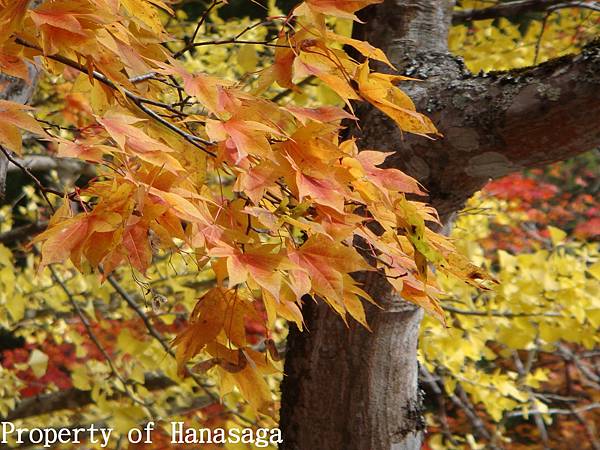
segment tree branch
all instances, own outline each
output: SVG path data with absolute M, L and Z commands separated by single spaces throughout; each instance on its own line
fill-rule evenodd
M 448 54 L 418 54 L 403 66 L 405 74 L 424 80 L 419 82 L 403 82 L 402 88 L 414 99 L 418 109 L 427 113 L 444 136 L 433 142 L 417 136 L 400 135 L 393 123 L 376 111 L 357 108 L 357 115 L 361 117 L 364 133 L 360 148 L 381 148 L 395 152 L 386 162 L 417 178 L 429 190 L 431 203 L 437 208 L 442 218 L 461 208 L 466 200 L 490 180 L 530 167 L 540 166 L 564 159 L 600 146 L 600 39 L 586 45 L 580 54 L 561 57 L 534 67 L 475 76 L 467 71 L 461 61 Z
M 74 409 L 83 407 L 95 402 L 92 396 L 92 391 L 87 391 L 73 388 L 27 398 L 18 403 L 14 409 L 1 419 L 3 421 L 12 421 L 19 419 L 46 414 L 65 409 Z M 176 384 L 173 380 L 165 376 L 159 375 L 146 375 L 144 385 L 147 390 L 152 391 L 165 389 Z M 117 399 L 127 394 L 121 392 L 111 397 L 111 399 Z
M 453 13 L 452 22 L 454 25 L 479 20 L 494 19 L 502 17 L 513 17 L 528 13 L 537 12 L 546 12 L 569 7 L 576 7 L 600 11 L 600 3 L 593 1 L 576 1 L 554 0 L 519 0 L 500 4 L 485 8 L 457 10 Z
M 0 233 L 0 244 L 7 245 L 11 245 L 20 241 L 28 240 L 32 236 L 46 229 L 47 225 L 46 220 L 41 222 L 37 222 L 17 227 L 3 233 Z

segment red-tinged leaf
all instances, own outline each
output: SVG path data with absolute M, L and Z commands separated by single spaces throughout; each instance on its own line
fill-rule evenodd
M 434 292 L 435 291 L 433 287 L 425 285 L 425 284 L 410 274 L 403 278 L 402 289 L 401 294 L 403 298 L 423 308 L 427 312 L 432 315 L 442 323 L 445 324 L 445 312 L 440 306 L 438 302 L 428 291 Z
M 382 189 L 391 190 L 407 193 L 412 193 L 420 195 L 427 195 L 421 188 L 417 180 L 405 174 L 399 170 L 391 168 L 382 169 L 375 166 L 382 164 L 387 157 L 394 153 L 390 152 L 387 153 L 375 151 L 361 151 L 356 157 L 363 167 L 366 175 L 370 181 Z
M 207 225 L 213 221 L 210 215 L 182 196 L 173 192 L 165 192 L 154 188 L 150 188 L 150 194 L 154 195 L 158 201 L 163 201 L 171 207 L 174 215 L 185 221 L 202 223 Z
M 20 129 L 26 130 L 39 135 L 45 135 L 44 130 L 35 119 L 25 112 L 31 109 L 30 107 L 4 100 L 0 100 L 0 145 L 4 145 L 18 154 L 22 153 L 22 141 Z
M 85 250 L 85 256 L 92 267 L 98 267 L 109 254 L 117 247 L 122 236 L 121 233 L 108 231 L 106 232 L 95 232 L 88 241 L 90 243 Z M 104 273 L 109 274 L 117 266 L 110 264 L 104 263 Z M 121 258 L 120 256 L 117 264 L 121 262 Z
M 350 100 L 356 100 L 360 99 L 359 95 L 350 84 L 348 78 L 341 73 L 335 63 L 320 54 L 302 52 L 294 61 L 294 72 L 296 76 L 300 77 L 317 76 L 320 80 L 345 101 L 349 108 L 351 108 Z
M 0 52 L 0 72 L 11 76 L 23 79 L 29 83 L 30 81 L 29 72 L 26 63 L 19 57 L 15 55 L 7 53 Z
M 291 261 L 309 274 L 312 290 L 318 294 L 327 298 L 331 301 L 343 302 L 344 288 L 344 274 L 364 270 L 372 269 L 360 255 L 353 249 L 323 237 L 312 237 L 297 250 L 293 249 L 289 250 L 288 256 Z
M 173 149 L 161 142 L 149 136 L 140 129 L 132 125 L 142 120 L 135 117 L 112 112 L 107 114 L 102 118 L 97 118 L 98 121 L 123 150 L 138 157 L 143 160 L 157 166 L 173 172 L 181 171 L 183 168 L 177 159 L 170 155 Z
M 206 124 L 206 131 L 210 139 L 216 141 L 226 141 L 226 146 L 236 150 L 236 156 L 233 163 L 237 164 L 249 155 L 257 156 L 264 159 L 272 159 L 272 151 L 266 134 L 281 134 L 272 128 L 258 122 L 242 120 L 233 118 L 223 122 L 207 119 Z
M 167 211 L 155 219 L 157 223 L 152 225 L 152 228 L 155 232 L 158 225 L 165 232 L 159 235 L 161 241 L 161 245 L 165 245 L 170 244 L 173 238 L 185 240 L 185 233 L 180 219 L 171 212 Z
M 80 13 L 66 9 L 67 4 L 55 4 L 47 2 L 40 7 L 29 11 L 30 18 L 42 34 L 42 45 L 44 53 L 48 55 L 58 53 L 61 49 L 80 48 L 85 48 L 85 44 L 89 44 L 92 35 L 91 30 L 84 29 L 79 19 Z M 87 15 L 88 22 L 91 17 Z
M 304 125 L 310 120 L 321 123 L 336 122 L 345 119 L 358 120 L 355 116 L 339 107 L 333 106 L 324 106 L 316 108 L 309 108 L 294 106 L 287 106 L 285 109 L 289 111 Z
M 256 204 L 258 204 L 268 188 L 275 185 L 276 181 L 282 176 L 282 172 L 279 167 L 275 167 L 271 164 L 262 163 L 251 168 L 246 172 L 241 172 L 236 182 L 235 189 L 238 192 L 243 192 Z
M 297 89 L 292 81 L 293 75 L 293 64 L 296 57 L 296 54 L 292 48 L 280 47 L 290 45 L 285 36 L 280 36 L 276 42 L 278 46 L 275 50 L 274 64 L 263 71 L 261 74 L 259 82 L 261 86 L 261 90 L 267 89 L 274 81 L 282 88 L 291 89 Z
M 30 0 L 4 0 L 0 2 L 0 42 L 4 43 L 14 31 L 18 29 L 22 26 L 22 22 L 26 14 Z
M 259 247 L 245 249 L 243 252 L 237 248 L 225 247 L 215 248 L 210 251 L 210 255 L 216 257 L 227 257 L 227 265 L 229 280 L 229 289 L 248 281 L 249 277 L 260 287 L 270 292 L 275 298 L 279 297 L 282 278 L 280 270 L 285 266 L 283 254 L 273 253 L 273 246 L 263 244 Z
M 140 272 L 144 274 L 152 261 L 152 251 L 148 236 L 148 228 L 142 225 L 137 225 L 127 229 L 123 235 L 123 245 L 128 257 L 129 262 Z
M 65 261 L 70 257 L 71 253 L 77 246 L 81 245 L 88 235 L 88 229 L 89 223 L 87 218 L 79 216 L 60 223 L 37 236 L 33 241 L 34 243 L 44 241 L 41 248 L 42 258 L 40 264 L 39 270 L 41 270 L 46 266 L 55 263 L 61 263 Z
M 74 142 L 63 140 L 58 144 L 57 156 L 64 157 L 68 157 L 81 159 L 90 162 L 100 163 L 103 159 L 103 155 L 112 153 L 115 148 L 99 144 L 88 144 L 78 141 Z
M 204 74 L 189 75 L 186 71 L 181 71 L 177 72 L 183 77 L 184 84 L 184 88 L 189 95 L 196 97 L 201 104 L 210 112 L 218 116 L 222 113 L 226 111 L 222 102 L 222 96 L 224 89 L 233 84 L 222 79 Z
M 296 180 L 300 201 L 309 196 L 315 202 L 332 208 L 343 213 L 344 207 L 344 195 L 339 184 L 330 179 L 320 178 L 297 172 L 296 176 Z
M 355 12 L 372 4 L 380 3 L 384 0 L 306 0 L 306 3 L 310 9 L 316 12 L 324 14 L 347 19 L 358 20 L 354 14 Z
M 84 30 L 75 14 L 73 13 L 53 8 L 50 5 L 45 7 L 41 7 L 30 11 L 29 14 L 36 26 L 40 27 L 44 25 L 65 30 L 77 34 L 84 34 Z
M 307 271 L 300 267 L 300 268 L 289 271 L 287 280 L 289 284 L 290 290 L 294 293 L 296 301 L 300 301 L 304 295 L 309 294 L 311 287 L 311 282 L 309 274 Z
M 173 340 L 173 344 L 176 348 L 176 358 L 178 366 L 178 370 L 180 374 L 185 374 L 185 364 L 192 358 L 203 350 L 206 345 L 214 341 L 224 326 L 226 309 L 228 305 L 228 296 L 233 294 L 221 288 L 217 287 L 210 290 L 198 300 L 194 309 L 190 316 L 189 322 L 186 328 Z

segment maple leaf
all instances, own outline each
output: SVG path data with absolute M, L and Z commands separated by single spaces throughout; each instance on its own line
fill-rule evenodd
M 298 250 L 293 249 L 288 251 L 288 256 L 291 261 L 308 273 L 312 291 L 332 302 L 343 303 L 344 286 L 348 284 L 348 279 L 344 279 L 344 274 L 365 270 L 372 270 L 372 268 L 354 249 L 335 242 L 321 236 L 310 237 Z
M 89 41 L 89 35 L 80 22 L 78 13 L 69 9 L 66 4 L 53 5 L 45 4 L 33 10 L 29 10 L 29 15 L 36 27 L 38 27 L 42 35 L 42 45 L 45 55 L 51 55 L 57 53 L 64 48 L 72 48 L 72 46 L 80 46 L 84 47 Z
M 352 106 L 349 100 L 358 100 L 361 98 L 349 81 L 351 81 L 349 74 L 354 71 L 354 65 L 348 59 L 343 57 L 341 61 L 347 63 L 347 67 L 339 67 L 339 57 L 335 58 L 330 49 L 326 49 L 325 53 L 315 51 L 311 52 L 306 51 L 302 51 L 294 61 L 293 67 L 295 76 L 304 78 L 310 76 L 315 76 L 330 88 L 345 101 L 349 109 L 352 110 Z M 313 43 L 318 44 L 318 40 Z
M 0 72 L 12 76 L 23 79 L 28 83 L 30 83 L 29 71 L 27 65 L 23 59 L 13 52 L 17 51 L 16 46 L 11 48 L 5 45 L 4 48 L 0 47 Z
M 25 112 L 33 109 L 30 107 L 16 103 L 4 100 L 0 100 L 0 144 L 7 147 L 20 155 L 22 152 L 22 139 L 20 129 L 32 132 L 43 137 L 46 133 L 35 119 Z
M 419 184 L 418 181 L 397 169 L 389 168 L 381 168 L 375 167 L 384 163 L 385 159 L 394 153 L 390 152 L 367 151 L 363 150 L 357 154 L 356 158 L 363 168 L 368 179 L 383 190 L 393 190 L 406 193 L 411 193 L 421 195 L 426 195 Z
M 355 12 L 372 4 L 380 3 L 384 0 L 306 0 L 306 5 L 312 10 L 316 12 L 346 19 L 358 20 L 354 14 Z
M 21 27 L 26 14 L 28 5 L 30 0 L 2 0 L 0 3 L 0 44 L 6 42 L 13 32 Z
M 343 45 L 348 45 L 352 47 L 362 54 L 364 57 L 382 62 L 388 65 L 391 69 L 395 69 L 383 51 L 365 41 L 356 40 L 327 30 L 323 35 L 323 39 L 338 42 Z
M 57 151 L 57 155 L 61 157 L 65 157 L 78 158 L 90 162 L 99 163 L 103 161 L 103 155 L 112 153 L 115 148 L 100 144 L 90 144 L 77 140 L 74 141 L 60 140 Z
M 416 112 L 414 104 L 410 98 L 402 91 L 392 84 L 395 81 L 407 78 L 403 77 L 369 72 L 368 61 L 359 66 L 357 75 L 358 89 L 362 97 L 393 119 L 401 130 L 425 136 L 434 135 L 438 133 L 430 119 L 420 113 Z
M 242 172 L 238 178 L 235 189 L 239 192 L 243 192 L 257 205 L 262 198 L 269 187 L 275 185 L 276 182 L 283 174 L 280 168 L 267 164 L 261 163 L 251 168 L 246 172 Z
M 229 278 L 229 288 L 248 281 L 250 277 L 257 285 L 271 293 L 274 297 L 278 298 L 281 286 L 282 277 L 280 271 L 286 267 L 283 254 L 279 253 L 274 253 L 275 246 L 267 245 L 251 248 L 245 248 L 243 252 L 237 248 L 227 247 L 213 248 L 210 252 L 210 256 L 221 257 L 227 257 L 227 267 Z
M 155 165 L 174 172 L 181 171 L 183 168 L 177 159 L 170 155 L 174 150 L 163 143 L 151 137 L 138 128 L 132 125 L 142 121 L 142 119 L 115 112 L 110 112 L 101 118 L 97 118 L 98 122 L 104 127 L 109 134 L 125 152 L 136 156 L 143 160 Z
M 434 294 L 440 294 L 433 286 L 426 285 L 423 281 L 416 279 L 411 273 L 402 278 L 402 283 L 400 293 L 405 299 L 421 307 L 445 325 L 445 313 L 434 296 Z M 394 278 L 387 278 L 394 285 Z
M 258 122 L 232 118 L 223 122 L 207 119 L 206 124 L 206 131 L 211 140 L 218 141 L 225 141 L 225 145 L 230 149 L 235 149 L 235 156 L 232 162 L 237 165 L 243 159 L 250 155 L 257 156 L 264 159 L 273 159 L 271 148 L 267 137 L 267 133 L 276 134 L 281 134 L 276 130 Z
M 450 242 L 427 229 L 425 223 L 439 221 L 434 210 L 423 203 L 406 200 L 405 194 L 425 194 L 418 182 L 397 170 L 384 168 L 389 152 L 360 151 L 352 139 L 339 143 L 343 120 L 358 120 L 352 113 L 353 100 L 367 101 L 391 117 L 403 131 L 429 136 L 437 133 L 433 125 L 395 84 L 408 78 L 369 71 L 369 59 L 392 66 L 385 54 L 372 45 L 332 31 L 333 15 L 342 29 L 359 9 L 381 0 L 308 0 L 287 17 L 277 37 L 273 64 L 256 78 L 250 73 L 247 86 L 206 73 L 189 73 L 189 67 L 215 68 L 193 55 L 184 64 L 175 60 L 194 48 L 201 57 L 196 34 L 177 55 L 170 55 L 160 10 L 170 13 L 169 2 L 158 0 L 48 1 L 30 11 L 24 1 L 0 0 L 0 70 L 27 79 L 27 64 L 37 62 L 55 78 L 67 81 L 59 94 L 62 111 L 60 128 L 74 122 L 80 129 L 74 135 L 57 127 L 57 156 L 76 157 L 104 167 L 87 187 L 69 194 L 47 228 L 34 242 L 42 242 L 42 266 L 70 259 L 79 270 L 85 264 L 103 268 L 104 278 L 123 263 L 145 274 L 153 263 L 153 250 L 177 254 L 173 268 L 189 258 L 215 276 L 217 284 L 197 301 L 188 324 L 173 341 L 179 374 L 187 375 L 186 364 L 200 353 L 210 356 L 191 370 L 214 370 L 224 394 L 236 387 L 255 412 L 274 414 L 270 389 L 264 378 L 278 369 L 272 340 L 261 354 L 248 346 L 256 344 L 256 334 L 269 336 L 279 317 L 303 327 L 302 306 L 309 296 L 324 301 L 347 322 L 350 316 L 368 329 L 363 301 L 374 302 L 350 274 L 370 269 L 386 275 L 398 293 L 439 318 L 443 316 L 435 298 L 440 294 L 428 265 L 478 284 L 486 274 L 460 257 Z M 20 151 L 22 130 L 44 133 L 25 107 L 0 102 L 0 144 Z M 283 92 L 270 101 L 272 82 L 299 95 L 307 81 L 332 90 L 346 103 L 347 108 L 313 105 L 313 99 Z M 84 212 L 73 217 L 69 206 L 78 196 Z M 345 52 L 349 45 L 366 60 L 362 65 Z M 250 68 L 243 54 L 232 72 Z M 259 324 L 262 330 L 251 337 L 247 330 L 249 323 Z M 266 50 L 271 40 L 258 47 L 245 47 L 244 53 Z M 234 41 L 247 32 L 261 34 L 250 25 Z
M 321 123 L 332 122 L 336 122 L 343 119 L 347 119 L 358 120 L 355 116 L 348 112 L 336 106 L 325 106 L 314 108 L 310 108 L 294 106 L 287 106 L 285 109 L 291 112 L 296 118 L 300 120 L 303 125 L 306 125 L 309 119 L 310 120 Z
M 62 222 L 61 221 L 60 225 L 50 228 L 36 237 L 33 241 L 33 243 L 44 241 L 41 248 L 42 256 L 39 269 L 40 271 L 46 266 L 55 263 L 61 263 L 68 259 L 73 251 L 84 242 L 88 235 L 89 222 L 86 218 L 76 217 Z
M 148 235 L 149 231 L 147 226 L 141 225 L 135 225 L 125 230 L 123 234 L 123 245 L 128 255 L 128 259 L 132 266 L 142 273 L 145 273 L 152 260 L 152 252 Z
M 271 415 L 273 407 L 272 394 L 263 376 L 279 372 L 267 359 L 264 355 L 249 348 L 245 348 L 236 350 L 230 349 L 218 344 L 212 344 L 206 349 L 213 355 L 218 355 L 220 366 L 217 370 L 222 381 L 222 386 L 230 386 L 229 390 L 225 387 L 221 392 L 222 396 L 228 394 L 235 385 L 254 411 Z
M 225 314 L 228 303 L 227 298 L 231 293 L 219 287 L 215 287 L 202 296 L 197 302 L 190 316 L 189 322 L 186 328 L 173 340 L 172 344 L 176 349 L 176 358 L 178 366 L 178 370 L 181 375 L 185 374 L 185 363 L 203 350 L 206 345 L 214 341 L 221 330 L 225 322 Z

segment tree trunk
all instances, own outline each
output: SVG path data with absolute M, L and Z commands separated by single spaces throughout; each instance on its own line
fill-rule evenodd
M 340 317 L 325 305 L 308 302 L 303 309 L 307 330 L 301 333 L 294 326 L 290 331 L 282 390 L 284 394 L 281 412 L 281 427 L 284 431 L 284 443 L 280 448 L 288 450 L 318 449 L 322 450 L 419 449 L 424 422 L 421 413 L 421 400 L 417 391 L 418 371 L 416 354 L 419 325 L 422 317 L 422 310 L 393 294 L 387 282 L 374 273 L 364 277 L 364 288 L 379 302 L 383 309 L 379 310 L 371 305 L 367 306 L 367 316 L 372 332 L 353 321 L 347 327 Z
M 450 55 L 447 49 L 447 32 L 451 22 L 452 0 L 385 0 L 383 4 L 367 8 L 362 17 L 366 24 L 355 27 L 355 37 L 367 41 L 383 49 L 400 72 L 424 81 L 403 83 L 402 87 L 414 100 L 418 109 L 430 116 L 444 137 L 434 141 L 415 136 L 402 135 L 386 116 L 365 104 L 357 105 L 356 112 L 362 128 L 353 134 L 359 137 L 359 147 L 395 152 L 387 163 L 419 179 L 429 190 L 429 202 L 436 206 L 444 223 L 463 206 L 464 202 L 490 179 L 503 176 L 511 172 L 560 160 L 600 145 L 600 42 L 591 43 L 580 55 L 564 57 L 530 68 L 490 75 L 476 76 L 469 73 L 460 60 Z M 418 387 L 416 351 L 422 311 L 394 295 L 388 283 L 381 276 L 362 274 L 363 287 L 383 308 L 366 307 L 371 332 L 352 322 L 348 326 L 323 303 L 307 302 L 303 309 L 307 331 L 301 333 L 292 326 L 288 339 L 280 421 L 284 442 L 280 448 L 287 450 L 415 450 L 421 447 L 424 424 Z
M 0 73 L 0 100 L 5 100 L 17 103 L 26 104 L 30 102 L 33 96 L 36 87 L 40 69 L 31 63 L 27 63 L 29 82 L 21 79 Z M 0 151 L 0 200 L 4 197 L 5 193 L 7 173 L 9 169 L 9 163 L 8 159 L 4 153 Z M 37 6 L 42 0 L 34 0 L 31 6 Z
M 421 411 L 421 396 L 418 389 L 418 364 L 416 355 L 422 309 L 401 299 L 382 276 L 370 273 L 358 276 L 364 288 L 382 308 L 365 305 L 370 331 L 353 321 L 348 326 L 327 305 L 309 302 L 302 308 L 307 330 L 304 334 L 292 326 L 288 340 L 284 379 L 282 383 L 282 401 L 280 425 L 283 431 L 284 441 L 280 448 L 288 450 L 412 450 L 420 448 L 425 424 Z M 397 67 L 401 68 L 422 53 L 445 54 L 452 1 L 434 0 L 395 0 L 365 11 L 366 26 L 355 28 L 355 36 L 381 47 Z M 377 135 L 379 128 L 369 120 L 369 108 L 360 111 L 363 139 L 369 137 L 377 142 L 376 149 L 389 149 L 393 143 Z M 397 136 L 387 133 L 389 139 Z

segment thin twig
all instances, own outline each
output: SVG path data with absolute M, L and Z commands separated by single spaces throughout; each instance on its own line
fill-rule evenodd
M 54 205 L 50 201 L 47 195 L 49 193 L 62 197 L 64 196 L 64 193 L 50 188 L 45 187 L 40 181 L 26 166 L 22 165 L 19 161 L 12 157 L 9 151 L 2 146 L 0 146 L 0 150 L 3 153 L 7 160 L 16 166 L 32 180 L 48 205 L 53 214 L 55 211 Z
M 111 357 L 101 343 L 92 328 L 90 323 L 71 292 L 61 278 L 56 272 L 53 266 L 48 265 L 52 277 L 65 293 L 68 299 L 85 328 L 88 335 L 94 344 L 101 353 L 108 364 L 111 371 L 116 378 L 120 381 L 123 386 L 125 394 L 134 402 L 150 409 L 150 405 L 140 399 L 138 399 L 130 389 L 128 381 L 121 375 Z M 152 413 L 153 417 L 156 414 Z
M 213 144 L 213 143 L 197 136 L 186 132 L 165 119 L 145 105 L 146 103 L 156 105 L 156 101 L 142 97 L 117 84 L 100 72 L 93 70 L 91 73 L 92 77 L 115 90 L 121 92 L 141 110 L 146 114 L 170 130 L 181 136 L 193 145 L 212 157 L 216 157 L 216 154 L 205 147 Z M 46 58 L 51 59 L 64 64 L 86 74 L 90 73 L 87 67 L 61 55 L 45 55 Z M 42 52 L 41 48 L 20 38 L 16 38 L 15 42 L 23 46 L 37 50 Z M 162 107 L 171 108 L 170 105 L 162 104 Z M 179 114 L 179 110 L 174 110 Z
M 170 346 L 162 335 L 152 324 L 148 317 L 133 298 L 125 290 L 112 275 L 108 275 L 106 278 L 111 285 L 115 290 L 136 313 L 140 317 L 148 331 L 161 345 L 166 352 L 172 357 L 175 358 L 175 354 Z M 195 381 L 197 385 L 203 389 L 206 394 L 212 398 L 214 402 L 218 403 L 220 400 L 218 396 L 212 392 L 209 388 L 197 375 L 192 372 L 189 372 L 190 377 Z M 227 409 L 229 412 L 244 421 L 257 427 L 257 423 L 245 417 L 237 411 Z

